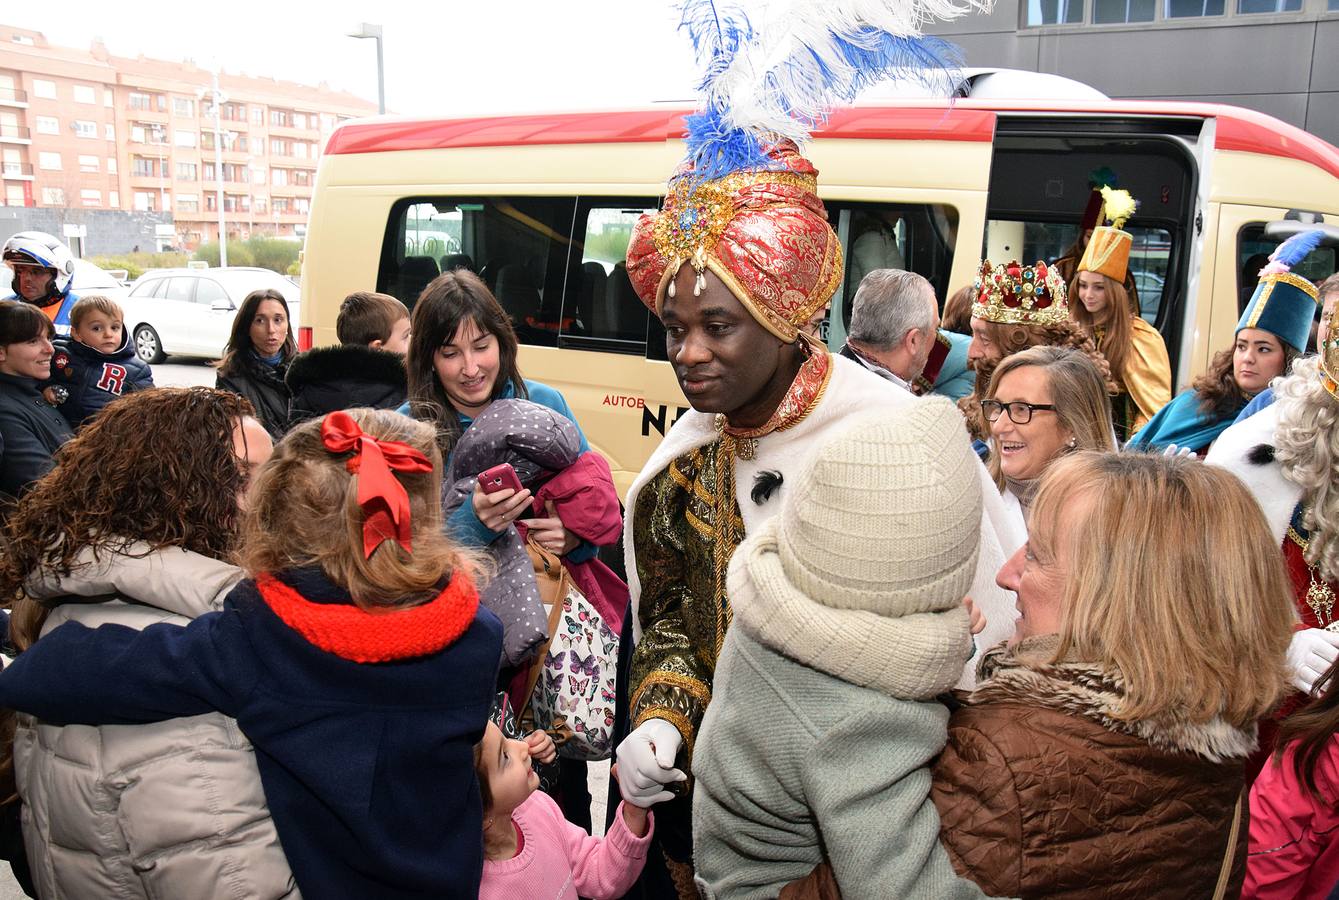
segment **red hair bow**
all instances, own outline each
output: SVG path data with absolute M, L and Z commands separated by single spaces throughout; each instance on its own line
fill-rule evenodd
M 380 440 L 366 434 L 347 412 L 337 411 L 328 414 L 322 422 L 321 433 L 324 447 L 332 453 L 354 453 L 346 464 L 349 471 L 359 475 L 358 502 L 364 516 L 363 537 L 365 557 L 369 557 L 383 541 L 396 540 L 407 552 L 411 551 L 410 505 L 407 491 L 391 471 L 426 473 L 433 469 L 430 460 L 418 450 L 402 442 Z

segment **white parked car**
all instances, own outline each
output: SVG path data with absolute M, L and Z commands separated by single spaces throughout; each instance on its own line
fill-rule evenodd
M 120 301 L 125 311 L 125 321 L 139 357 L 149 363 L 160 363 L 168 353 L 220 358 L 228 341 L 236 311 L 251 291 L 270 288 L 278 291 L 287 301 L 293 330 L 296 335 L 300 290 L 287 278 L 265 268 L 227 267 L 204 269 L 164 269 L 145 272 L 134 284 L 125 298 Z

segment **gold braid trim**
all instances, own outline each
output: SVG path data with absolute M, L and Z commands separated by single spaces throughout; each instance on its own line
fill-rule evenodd
M 643 681 L 631 699 L 629 706 L 635 708 L 645 691 L 652 686 L 663 684 L 682 690 L 701 702 L 704 706 L 710 703 L 711 693 L 707 685 L 698 679 L 675 672 L 666 670 L 659 670 L 649 674 Z
M 732 617 L 726 591 L 728 564 L 734 549 L 739 544 L 743 526 L 742 519 L 735 515 L 735 487 L 734 470 L 737 440 L 731 435 L 722 433 L 716 449 L 717 479 L 714 516 L 715 521 L 713 562 L 714 588 L 714 600 L 716 607 L 716 627 L 715 658 L 719 659 L 724 638 Z
M 695 736 L 695 731 L 690 721 L 681 712 L 665 707 L 648 707 L 637 715 L 632 725 L 633 730 L 649 719 L 662 719 L 671 723 L 679 732 L 684 742 L 684 748 L 687 754 L 686 758 L 691 761 Z

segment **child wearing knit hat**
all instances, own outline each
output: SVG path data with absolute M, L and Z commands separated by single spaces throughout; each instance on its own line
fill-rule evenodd
M 783 887 L 828 860 L 844 897 L 983 897 L 977 886 L 957 876 L 938 840 L 939 818 L 930 799 L 930 764 L 946 741 L 948 710 L 934 698 L 957 682 L 972 646 L 964 600 L 976 568 L 982 498 L 976 464 L 958 411 L 943 398 L 930 398 L 892 413 L 858 417 L 819 450 L 778 513 L 741 543 L 728 568 L 728 593 L 734 616 L 716 668 L 714 690 L 693 755 L 696 788 L 693 807 L 695 860 L 699 886 L 708 898 L 775 898 Z

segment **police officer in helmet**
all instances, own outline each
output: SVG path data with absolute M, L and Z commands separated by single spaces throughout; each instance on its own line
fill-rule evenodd
M 50 234 L 33 231 L 15 233 L 0 249 L 0 258 L 13 271 L 12 295 L 4 299 L 19 299 L 37 306 L 54 322 L 58 334 L 64 335 L 70 333 L 69 312 L 78 296 L 71 290 L 71 281 L 74 270 L 74 256 L 65 244 Z

